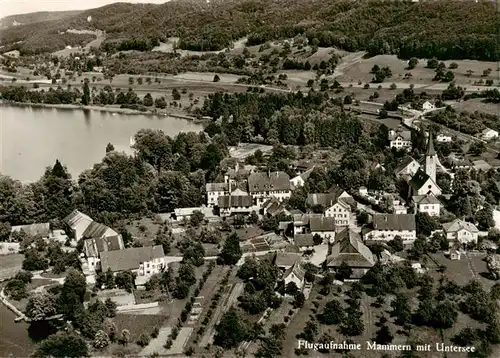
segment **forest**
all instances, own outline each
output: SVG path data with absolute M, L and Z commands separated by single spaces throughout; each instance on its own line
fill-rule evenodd
M 40 52 L 59 49 L 61 42 L 58 32 L 73 28 L 97 29 L 106 31 L 109 42 L 137 37 L 144 43 L 175 37 L 179 38 L 178 47 L 182 49 L 210 51 L 230 47 L 233 42 L 246 36 L 250 45 L 262 44 L 267 41 L 293 37 L 299 34 L 305 34 L 311 44 L 318 46 L 333 46 L 349 51 L 366 50 L 370 55 L 385 54 L 395 54 L 403 58 L 409 57 L 448 59 L 470 59 L 494 61 L 500 59 L 500 50 L 498 44 L 499 16 L 492 1 L 469 2 L 443 1 L 414 3 L 406 1 L 378 1 L 313 0 L 309 1 L 289 0 L 215 0 L 208 3 L 204 0 L 178 0 L 159 5 L 143 5 L 115 4 L 87 11 L 69 18 L 20 26 L 0 31 L 1 45 L 9 45 L 26 53 Z M 92 16 L 92 23 L 86 21 L 87 16 Z M 25 43 L 13 44 L 25 39 Z

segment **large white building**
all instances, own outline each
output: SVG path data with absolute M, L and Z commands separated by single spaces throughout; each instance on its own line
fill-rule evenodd
M 411 243 L 415 241 L 416 237 L 416 228 L 415 215 L 411 214 L 378 214 L 373 216 L 373 221 L 370 227 L 364 230 L 364 239 L 371 241 L 385 241 L 385 242 L 393 240 L 396 236 L 400 236 L 404 243 Z
M 259 206 L 259 207 L 268 199 L 272 197 L 279 199 L 281 201 L 290 198 L 291 194 L 290 176 L 284 172 L 277 171 L 279 172 L 271 172 L 267 173 L 259 172 L 250 174 L 248 178 L 248 189 L 250 194 L 254 200 L 255 204 Z
M 479 230 L 474 224 L 465 221 L 463 220 L 457 219 L 451 222 L 442 224 L 444 233 L 450 244 L 458 244 L 463 245 L 471 243 L 477 243 Z
M 82 238 L 84 233 L 89 225 L 94 221 L 87 215 L 77 210 L 75 210 L 62 220 L 67 226 L 69 231 L 69 235 L 73 237 L 77 242 Z
M 161 273 L 166 268 L 167 264 L 162 245 L 158 245 L 154 246 L 136 247 L 122 250 L 108 251 L 100 253 L 101 265 L 102 272 L 109 270 L 114 273 L 122 271 L 133 271 L 139 276 L 150 276 L 157 273 Z
M 348 226 L 351 218 L 353 208 L 356 204 L 352 196 L 342 189 L 334 186 L 329 193 L 313 193 L 308 195 L 306 203 L 309 208 L 321 208 L 325 217 L 335 218 L 335 224 L 337 227 Z

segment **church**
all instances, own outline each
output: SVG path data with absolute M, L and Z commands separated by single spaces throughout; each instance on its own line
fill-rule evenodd
M 442 193 L 441 189 L 436 182 L 436 172 L 439 159 L 438 158 L 437 153 L 434 148 L 432 133 L 430 133 L 428 143 L 425 159 L 425 163 L 424 170 L 421 168 L 415 173 L 409 181 L 410 191 L 411 196 L 423 196 L 431 194 L 437 197 Z

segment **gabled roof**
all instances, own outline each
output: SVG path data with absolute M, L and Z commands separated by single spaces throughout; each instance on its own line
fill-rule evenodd
M 31 236 L 39 236 L 45 238 L 49 237 L 50 231 L 50 224 L 48 223 L 37 223 L 33 224 L 26 225 L 12 226 L 11 228 L 11 232 L 21 232 L 21 231 Z
M 298 262 L 297 262 L 285 272 L 284 277 L 285 278 L 289 276 L 289 275 L 293 273 L 294 275 L 302 281 L 304 280 L 305 276 L 305 271 L 300 267 L 300 263 Z
M 251 207 L 253 204 L 253 200 L 251 196 L 247 195 L 233 196 L 235 195 L 226 195 L 218 197 L 218 206 L 221 208 L 232 208 Z
M 429 195 L 425 195 L 413 196 L 412 198 L 415 203 L 420 205 L 427 204 L 441 204 L 441 202 L 432 194 L 427 194 Z
M 313 235 L 311 234 L 295 234 L 294 239 L 295 244 L 300 247 L 302 247 L 313 246 L 314 244 Z
M 376 230 L 392 230 L 398 231 L 407 230 L 412 231 L 416 230 L 415 215 L 411 214 L 377 214 L 373 216 L 373 228 Z
M 447 233 L 452 232 L 457 232 L 463 229 L 468 231 L 472 233 L 476 233 L 479 232 L 478 228 L 473 224 L 465 221 L 463 220 L 457 219 L 453 221 L 448 223 L 444 223 L 442 224 L 443 228 Z
M 406 168 L 413 162 L 414 162 L 420 165 L 415 159 L 409 156 L 406 156 L 400 164 L 396 166 L 395 171 L 396 174 L 400 173 L 400 172 Z
M 228 191 L 229 186 L 228 183 L 206 183 L 206 192 L 223 192 Z
M 333 217 L 325 217 L 321 216 L 323 217 L 311 217 L 309 223 L 311 232 L 326 232 L 335 231 L 336 226 L 335 225 L 335 218 Z
M 327 259 L 329 267 L 340 267 L 343 261 L 350 267 L 358 267 L 370 268 L 376 263 L 372 253 L 367 246 L 362 243 L 361 238 L 357 233 L 347 228 L 337 234 L 335 243 L 332 248 L 332 252 Z
M 85 253 L 87 257 L 99 257 L 99 253 L 107 251 L 121 250 L 124 249 L 124 244 L 122 238 L 118 234 L 114 236 L 93 238 L 84 240 L 84 247 Z
M 70 227 L 73 228 L 82 220 L 90 221 L 94 221 L 89 216 L 77 210 L 74 210 L 74 211 L 64 218 L 63 221 L 65 223 Z
M 410 180 L 410 184 L 414 189 L 418 190 L 423 187 L 430 178 L 430 176 L 423 171 L 424 170 L 419 169 Z
M 275 216 L 281 213 L 289 214 L 282 202 L 275 198 L 271 198 L 271 199 L 265 202 L 262 208 L 264 209 L 266 213 L 272 216 Z
M 272 172 L 268 173 L 261 172 L 257 173 L 252 173 L 248 178 L 248 186 L 250 192 L 256 192 L 279 191 L 286 191 L 290 190 L 290 179 L 289 175 L 284 172 Z
M 295 253 L 279 252 L 277 253 L 276 254 L 275 261 L 275 265 L 278 267 L 285 267 L 287 268 L 292 266 L 301 259 L 301 254 Z
M 87 238 L 95 238 L 102 237 L 109 229 L 111 234 L 107 236 L 114 236 L 118 235 L 114 230 L 103 224 L 93 221 L 87 227 L 84 232 L 83 231 L 82 237 Z
M 101 267 L 102 271 L 105 272 L 109 269 L 113 272 L 123 271 L 128 270 L 139 269 L 140 264 L 146 261 L 151 261 L 151 260 L 165 257 L 162 245 L 155 245 L 157 246 L 137 247 L 121 250 L 109 251 L 100 253 Z
M 406 141 L 410 141 L 411 139 L 411 131 L 409 130 L 403 130 L 399 129 L 393 132 L 389 132 L 389 140 L 391 141 L 395 140 L 399 137 L 403 137 L 401 138 Z

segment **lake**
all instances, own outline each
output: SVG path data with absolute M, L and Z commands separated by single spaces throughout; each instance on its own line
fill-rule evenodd
M 173 136 L 181 132 L 199 131 L 203 129 L 202 125 L 180 118 L 136 114 L 132 115 L 91 110 L 48 108 L 24 106 L 11 106 L 3 103 L 0 107 L 0 173 L 7 175 L 23 182 L 32 182 L 38 180 L 43 174 L 46 167 L 52 166 L 58 158 L 68 169 L 74 180 L 84 170 L 92 167 L 95 163 L 100 162 L 104 155 L 107 143 L 113 143 L 115 150 L 130 152 L 130 138 L 139 130 L 144 128 L 161 129 L 168 135 Z
M 6 307 L 0 303 L 0 357 L 28 357 L 34 349 L 35 343 L 29 338 L 27 330 L 28 326 L 25 322 L 15 323 L 14 320 L 17 316 Z

